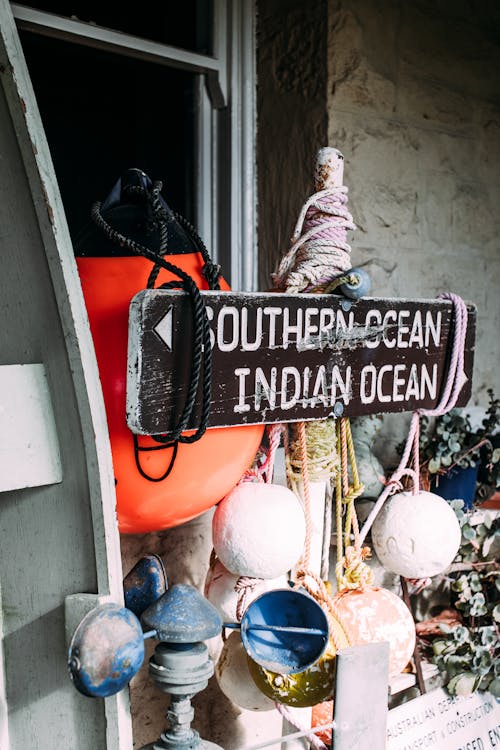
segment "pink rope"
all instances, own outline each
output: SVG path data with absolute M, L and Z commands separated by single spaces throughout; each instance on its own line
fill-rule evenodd
M 443 415 L 455 406 L 460 391 L 464 384 L 464 357 L 467 328 L 467 308 L 465 303 L 458 295 L 451 293 L 442 293 L 438 298 L 452 301 L 455 325 L 450 364 L 444 390 L 439 402 L 435 409 L 427 410 L 416 410 L 412 415 L 409 431 L 401 460 L 367 518 L 360 533 L 360 544 L 364 541 L 376 517 L 388 496 L 396 491 L 404 474 L 412 472 L 407 467 L 412 449 L 414 464 L 414 481 L 413 490 L 414 494 L 418 494 L 419 474 L 419 441 L 420 415 L 435 416 Z
M 275 457 L 276 456 L 276 452 L 280 444 L 282 430 L 283 428 L 281 424 L 274 424 L 267 428 L 269 444 L 266 458 L 261 467 L 260 466 L 261 473 L 266 475 L 265 478 L 266 483 L 271 483 L 273 478 Z
M 234 590 L 237 595 L 236 616 L 237 621 L 241 622 L 244 613 L 247 606 L 247 599 L 254 591 L 258 584 L 264 579 L 246 576 L 240 576 L 235 583 Z
M 308 206 L 302 229 L 317 240 L 325 240 L 330 245 L 335 245 L 350 253 L 350 247 L 346 240 L 346 229 L 355 229 L 350 212 L 346 208 L 348 197 L 346 192 L 335 191 L 335 193 L 322 196 L 311 202 Z M 333 218 L 329 221 L 325 220 L 325 215 Z
M 275 701 L 275 706 L 277 710 L 287 722 L 300 731 L 306 731 L 309 727 L 304 726 L 292 713 L 285 705 Z M 329 750 L 323 741 L 314 733 L 314 728 L 311 728 L 311 733 L 306 734 L 311 745 L 317 750 Z M 336 722 L 331 722 L 332 729 L 335 723 Z M 286 740 L 286 736 L 282 739 Z
M 253 481 L 256 479 L 260 482 L 272 483 L 276 452 L 280 444 L 283 427 L 281 423 L 271 425 L 266 428 L 269 446 L 264 451 L 264 459 L 261 464 L 255 468 L 247 470 L 240 481 L 242 482 Z
M 343 186 L 322 190 L 312 195 L 303 206 L 297 222 L 292 240 L 292 245 L 281 261 L 277 273 L 272 276 L 276 288 L 295 292 L 310 292 L 330 282 L 340 274 L 351 268 L 350 256 L 351 248 L 347 241 L 347 230 L 352 230 L 356 228 L 351 215 L 346 206 L 348 200 L 346 187 Z

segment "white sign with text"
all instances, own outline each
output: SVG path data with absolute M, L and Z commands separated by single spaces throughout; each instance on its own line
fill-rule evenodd
M 500 705 L 492 694 L 476 692 L 468 696 L 450 696 L 444 689 L 439 688 L 389 711 L 387 725 L 387 750 L 474 750 L 500 750 Z

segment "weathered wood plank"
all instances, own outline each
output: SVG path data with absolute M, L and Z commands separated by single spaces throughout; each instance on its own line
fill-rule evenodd
M 44 367 L 40 364 L 28 364 L 26 365 L 0 365 L 0 492 L 8 490 L 39 486 L 61 482 L 62 474 L 60 455 L 53 410 Z
M 115 512 L 114 479 L 104 407 L 88 321 L 57 181 L 9 2 L 0 0 L 0 249 L 2 260 L 0 304 L 4 323 L 0 330 L 0 361 L 2 365 L 44 363 L 61 454 L 62 483 L 0 493 L 0 571 L 2 599 L 0 630 L 3 636 L 4 686 L 0 685 L 0 738 L 9 737 L 5 749 L 65 747 L 131 749 L 132 741 L 127 691 L 102 703 L 84 700 L 74 689 L 67 675 L 64 600 L 68 594 L 85 591 L 111 596 L 118 602 L 123 596 L 119 538 Z
M 333 413 L 354 416 L 374 413 L 408 411 L 418 408 L 433 408 L 437 403 L 446 378 L 451 342 L 450 334 L 452 307 L 448 301 L 427 300 L 363 299 L 352 305 L 343 298 L 333 295 L 246 294 L 229 292 L 202 292 L 210 323 L 212 348 L 212 385 L 210 427 L 254 423 L 322 419 Z M 177 422 L 184 407 L 191 369 L 193 331 L 191 301 L 183 292 L 157 289 L 140 292 L 132 301 L 130 311 L 127 413 L 128 426 L 138 434 L 168 433 Z M 467 379 L 460 395 L 460 403 L 465 404 L 470 396 L 473 358 L 475 308 L 470 305 L 465 374 Z M 200 385 L 194 417 L 188 426 L 195 427 L 200 417 L 201 391 Z
M 340 650 L 337 656 L 337 667 L 334 706 L 335 727 L 333 733 L 333 747 L 337 750 L 351 750 L 355 748 L 375 750 L 386 750 L 387 703 L 389 662 L 389 645 L 386 641 L 349 647 Z

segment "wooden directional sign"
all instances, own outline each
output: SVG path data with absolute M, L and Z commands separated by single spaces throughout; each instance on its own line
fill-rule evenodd
M 452 307 L 450 302 L 430 300 L 364 299 L 352 304 L 338 295 L 211 292 L 202 292 L 210 325 L 212 348 L 212 390 L 209 426 L 224 426 L 263 422 L 270 423 L 324 418 L 333 413 L 348 416 L 429 408 L 437 404 L 445 381 L 452 340 L 450 334 Z M 191 366 L 193 333 L 191 300 L 184 291 L 144 290 L 132 299 L 130 310 L 127 401 L 127 421 L 131 430 L 139 435 L 168 433 L 176 423 L 184 407 Z M 469 306 L 464 382 L 459 402 L 463 406 L 470 396 L 475 328 L 475 307 Z M 200 420 L 201 386 L 194 420 Z

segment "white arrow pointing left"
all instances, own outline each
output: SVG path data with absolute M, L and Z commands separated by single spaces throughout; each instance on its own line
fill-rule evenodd
M 166 346 L 170 353 L 172 350 L 172 332 L 173 310 L 172 304 L 165 314 L 154 328 L 154 332 L 156 333 Z

